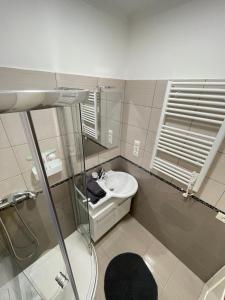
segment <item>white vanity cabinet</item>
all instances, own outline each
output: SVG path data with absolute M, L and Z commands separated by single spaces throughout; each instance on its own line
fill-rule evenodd
M 127 214 L 129 213 L 131 205 L 131 197 L 123 199 L 115 198 L 110 199 L 110 201 L 106 203 L 106 204 L 99 207 L 95 210 L 91 210 L 89 211 L 90 221 L 90 227 L 92 240 L 95 242 L 101 237 L 120 220 Z

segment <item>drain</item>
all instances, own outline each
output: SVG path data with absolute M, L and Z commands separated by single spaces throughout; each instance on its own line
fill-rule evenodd
M 66 275 L 61 272 L 59 272 L 59 273 L 55 278 L 55 280 L 62 289 L 66 286 L 69 281 L 69 280 L 66 276 Z
M 114 191 L 114 188 L 111 188 L 108 190 L 113 191 Z

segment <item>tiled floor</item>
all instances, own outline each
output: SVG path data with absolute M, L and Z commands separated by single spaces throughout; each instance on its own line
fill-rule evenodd
M 119 223 L 95 245 L 98 258 L 99 270 L 99 277 L 95 300 L 105 300 L 104 291 L 104 276 L 107 265 L 114 256 L 124 252 L 133 252 L 137 253 L 143 257 L 147 265 L 151 271 L 157 283 L 159 296 L 157 300 L 197 300 L 200 295 L 203 286 L 203 282 L 192 272 L 175 256 L 152 235 L 135 220 L 135 219 L 128 215 Z

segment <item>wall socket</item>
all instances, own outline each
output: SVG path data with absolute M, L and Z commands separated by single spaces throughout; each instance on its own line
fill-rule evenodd
M 111 144 L 112 144 L 113 140 L 113 132 L 110 128 L 108 131 L 108 143 Z
M 225 223 L 225 214 L 224 214 L 220 212 L 218 212 L 216 216 L 216 219 L 220 220 L 221 222 Z
M 140 141 L 138 140 L 134 140 L 133 151 L 133 155 L 137 157 L 138 157 L 139 153 L 140 145 Z

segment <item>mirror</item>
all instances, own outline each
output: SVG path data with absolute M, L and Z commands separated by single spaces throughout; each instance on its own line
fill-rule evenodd
M 114 87 L 109 86 L 107 87 L 98 87 L 95 91 L 91 91 L 87 100 L 84 104 L 81 104 L 81 113 L 82 127 L 83 139 L 84 151 L 85 157 L 89 156 L 104 150 L 113 148 L 119 146 L 120 140 L 121 119 L 122 107 L 122 91 Z

